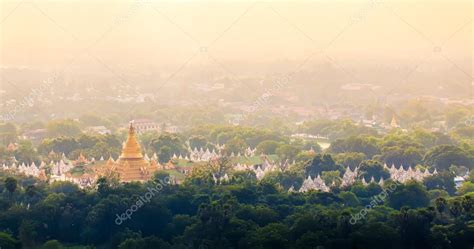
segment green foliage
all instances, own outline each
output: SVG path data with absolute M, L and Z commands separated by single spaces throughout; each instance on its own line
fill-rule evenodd
M 305 176 L 317 177 L 317 175 L 321 175 L 323 171 L 336 171 L 336 170 L 342 173 L 343 171 L 343 167 L 339 165 L 337 165 L 330 154 L 317 154 L 313 159 L 310 164 L 308 164 L 305 168 Z
M 429 199 L 428 194 L 424 186 L 416 182 L 410 182 L 405 185 L 397 185 L 396 189 L 391 193 L 389 194 L 388 203 L 392 208 L 399 209 L 406 206 L 412 208 L 426 207 L 429 203 Z
M 442 145 L 433 148 L 425 155 L 424 160 L 425 163 L 439 170 L 444 171 L 448 170 L 450 166 L 454 165 L 459 166 L 464 166 L 470 169 L 474 169 L 474 156 L 467 151 L 459 147 L 448 145 Z
M 56 152 L 57 153 L 64 153 L 67 155 L 73 151 L 79 148 L 79 144 L 77 140 L 75 138 L 65 137 L 59 137 L 61 138 L 47 139 L 43 140 L 43 142 L 39 145 L 38 150 L 41 154 L 46 155 L 52 151 Z
M 307 151 L 302 151 L 298 153 L 295 158 L 295 162 L 298 163 L 305 165 L 310 163 L 314 157 L 315 155 L 315 153 Z
M 214 149 L 216 149 L 215 146 L 210 143 L 207 139 L 207 138 L 201 135 L 194 135 L 189 138 L 189 145 L 192 149 L 197 148 L 195 149 L 203 148 L 204 150 L 208 149 L 212 151 Z
M 0 232 L 0 248 L 5 249 L 14 249 L 18 248 L 18 241 L 14 239 L 11 235 L 3 232 Z
M 362 126 L 357 126 L 354 122 L 347 120 L 338 120 L 334 121 L 328 120 L 317 120 L 303 123 L 303 125 L 299 128 L 302 132 L 315 135 L 321 135 L 329 137 L 331 140 L 340 139 L 344 139 L 349 137 L 358 135 L 362 134 L 367 135 L 375 135 L 378 133 L 373 129 Z
M 474 192 L 474 183 L 469 181 L 465 181 L 467 182 L 463 182 L 463 183 L 458 190 L 458 193 L 461 194 L 465 194 L 469 193 Z
M 322 152 L 322 149 L 317 140 L 313 139 L 307 139 L 295 138 L 297 139 L 293 139 L 290 141 L 290 145 L 297 147 L 301 150 L 308 151 L 313 150 L 313 151 L 318 153 Z
M 269 172 L 261 181 L 261 183 L 264 183 L 272 185 L 280 185 L 285 189 L 287 190 L 293 186 L 295 189 L 299 189 L 304 179 L 299 175 L 295 172 Z
M 0 229 L 13 231 L 16 237 L 0 233 L 0 246 L 7 248 L 19 248 L 16 238 L 20 240 L 23 248 L 66 248 L 60 244 L 74 244 L 79 249 L 83 243 L 102 248 L 240 248 L 314 248 L 320 246 L 336 248 L 352 245 L 363 248 L 377 248 L 381 245 L 394 248 L 420 248 L 424 245 L 434 246 L 438 243 L 448 243 L 454 248 L 465 248 L 473 242 L 470 230 L 467 225 L 451 226 L 458 221 L 465 225 L 472 217 L 474 204 L 470 195 L 455 197 L 446 196 L 436 199 L 430 208 L 427 191 L 418 183 L 397 184 L 395 189 L 390 188 L 390 181 L 386 181 L 387 200 L 369 211 L 364 219 L 353 225 L 349 223 L 351 217 L 382 193 L 383 189 L 376 184 L 358 185 L 338 193 L 289 193 L 285 190 L 297 182 L 302 182 L 303 178 L 296 173 L 276 172 L 267 176 L 259 183 L 246 180 L 248 172 L 232 173 L 229 182 L 214 184 L 197 184 L 190 183 L 166 186 L 119 226 L 115 224 L 116 215 L 124 212 L 147 192 L 152 183 L 133 183 L 113 185 L 100 178 L 97 190 L 83 190 L 64 184 L 56 183 L 51 186 L 39 185 L 25 192 L 18 190 L 17 199 L 22 200 L 28 196 L 36 196 L 37 201 L 32 202 L 29 210 L 19 204 L 8 207 L 1 206 Z M 324 175 L 336 175 L 338 171 L 323 171 Z M 216 163 L 213 167 L 218 174 L 220 165 Z M 156 178 L 163 179 L 167 174 L 157 174 Z
M 17 180 L 15 178 L 11 177 L 7 177 L 5 180 L 5 187 L 8 191 L 9 192 L 12 194 L 14 193 L 17 188 Z
M 170 158 L 171 158 L 173 154 L 180 155 L 178 154 L 183 154 L 187 151 L 184 142 L 177 135 L 168 133 L 164 133 L 152 139 L 150 143 L 150 147 L 152 151 L 157 153 L 159 158 L 160 162 L 168 162 Z
M 290 231 L 289 231 L 288 227 L 283 224 L 279 223 L 273 223 L 264 227 L 258 228 L 255 233 L 251 235 L 249 239 L 251 244 L 254 248 L 271 249 L 279 249 L 288 248 L 289 244 L 289 240 L 288 239 Z
M 334 158 L 337 163 L 344 166 L 349 167 L 353 170 L 360 165 L 360 163 L 366 159 L 366 157 L 364 153 L 350 152 L 346 153 L 340 153 L 335 155 Z
M 36 151 L 31 142 L 32 141 L 23 140 L 18 143 L 18 147 L 17 151 L 16 149 L 14 154 L 17 160 L 26 164 L 30 164 L 34 162 L 37 164 L 40 162 L 38 153 Z
M 258 225 L 260 226 L 264 226 L 269 224 L 273 222 L 277 222 L 279 218 L 278 213 L 269 207 L 262 205 L 256 206 L 248 205 L 244 205 L 239 208 L 239 211 L 236 212 L 236 217 L 240 219 L 254 222 Z
M 373 137 L 361 136 L 353 136 L 346 139 L 338 139 L 334 141 L 331 145 L 329 149 L 330 152 L 337 153 L 355 152 L 360 153 L 364 153 L 367 158 L 371 158 L 375 155 L 380 153 L 380 150 L 377 145 L 377 139 Z
M 55 240 L 48 240 L 50 241 L 45 242 L 41 248 L 42 249 L 60 249 L 64 248 L 63 246 L 59 241 Z
M 359 171 L 359 176 L 361 179 L 364 178 L 366 182 L 370 181 L 373 177 L 375 181 L 379 181 L 381 178 L 386 179 L 390 178 L 390 173 L 386 170 L 380 162 L 373 160 L 365 160 L 360 164 Z
M 416 123 L 430 121 L 432 120 L 432 118 L 429 111 L 429 104 L 420 100 L 411 100 L 403 106 L 401 111 L 400 112 L 401 119 L 406 121 L 407 122 L 412 123 Z
M 65 136 L 68 137 L 73 137 L 77 136 L 81 134 L 81 130 L 79 126 L 79 123 L 70 119 L 65 119 L 67 120 L 59 120 L 51 121 L 47 124 L 46 128 L 48 136 L 52 138 L 57 137 Z
M 300 151 L 301 150 L 297 147 L 292 145 L 282 144 L 275 151 L 279 158 L 284 161 L 287 160 L 290 162 L 292 162 Z
M 15 125 L 11 123 L 1 123 L 0 126 L 0 144 L 7 146 L 8 144 L 16 142 L 18 140 L 17 135 L 18 137 L 17 130 L 17 129 Z
M 67 181 L 58 181 L 51 183 L 49 187 L 49 190 L 54 193 L 62 193 L 68 195 L 76 192 L 79 191 L 79 187 L 75 184 Z
M 344 191 L 344 192 L 339 193 L 338 197 L 342 199 L 343 199 L 345 207 L 346 206 L 355 207 L 360 205 L 360 202 L 357 196 L 353 193 L 348 191 Z
M 232 178 L 232 182 L 236 183 L 240 183 L 255 184 L 257 181 L 256 175 L 254 171 L 247 170 L 245 171 L 238 171 L 233 173 Z
M 105 126 L 110 128 L 113 124 L 108 118 L 106 118 L 93 114 L 84 114 L 79 117 L 80 124 L 82 127 L 95 126 Z
M 28 220 L 23 220 L 19 228 L 19 237 L 23 248 L 35 248 L 37 236 L 37 226 L 34 221 Z
M 19 176 L 7 178 L 4 173 L 0 174 L 0 232 L 0 247 L 5 248 L 21 248 L 35 248 L 64 248 L 62 244 L 83 248 L 85 244 L 101 248 L 283 248 L 425 248 L 470 248 L 474 242 L 473 207 L 474 189 L 471 176 L 456 193 L 451 170 L 461 174 L 466 171 L 462 166 L 472 169 L 474 146 L 469 143 L 469 130 L 459 130 L 459 123 L 453 130 L 456 134 L 451 136 L 419 129 L 407 132 L 395 131 L 381 137 L 348 121 L 307 122 L 302 128 L 314 134 L 329 135 L 334 141 L 327 154 L 308 152 L 311 147 L 318 152 L 313 140 L 290 139 L 277 132 L 256 128 L 221 126 L 208 126 L 190 130 L 188 136 L 154 133 L 144 134 L 139 138 L 148 143 L 144 148 L 159 155 L 160 161 L 165 162 L 174 154 L 184 153 L 187 146 L 184 142 L 188 137 L 190 147 L 210 148 L 211 143 L 224 143 L 229 151 L 242 153 L 248 146 L 257 147 L 258 153 L 275 154 L 282 160 L 296 159 L 297 164 L 282 172 L 269 172 L 258 182 L 253 171 L 234 171 L 231 165 L 235 162 L 226 157 L 208 162 L 194 164 L 191 174 L 179 185 L 166 185 L 128 219 L 117 225 L 116 218 L 137 202 L 137 198 L 144 195 L 155 182 L 165 179 L 176 171 L 159 171 L 151 181 L 120 184 L 113 179 L 99 178 L 95 188 L 81 189 L 68 182 L 43 183 Z M 26 161 L 39 157 L 48 158 L 51 150 L 59 154 L 95 156 L 119 155 L 122 138 L 116 135 L 79 135 L 72 137 L 59 137 L 47 139 L 40 144 L 37 155 L 32 144 L 20 142 L 16 156 Z M 440 174 L 426 178 L 423 184 L 412 182 L 401 184 L 387 180 L 388 172 L 382 167 L 382 161 L 399 165 L 414 165 L 431 170 L 438 168 Z M 383 177 L 386 181 L 384 186 L 372 183 L 365 186 L 359 181 L 349 187 L 339 187 L 345 167 L 360 167 L 359 175 L 369 181 L 373 177 L 377 180 Z M 311 191 L 306 193 L 287 192 L 292 186 L 298 191 L 307 175 L 314 177 L 321 175 L 326 184 L 331 185 L 331 193 Z M 354 225 L 350 223 L 351 217 L 366 209 L 368 213 Z M 386 196 L 376 207 L 367 209 L 374 200 Z M 12 153 L 0 148 L 0 154 L 7 159 Z M 402 114 L 418 123 L 419 115 Z M 258 156 L 239 160 L 262 160 Z M 227 173 L 229 181 L 219 180 Z M 327 127 L 337 129 L 333 133 Z M 95 123 L 93 117 L 88 123 Z
M 357 248 L 372 249 L 383 248 L 385 247 L 390 248 L 397 244 L 399 236 L 394 228 L 387 225 L 381 222 L 373 222 L 371 223 L 365 224 L 356 231 L 353 235 L 353 239 Z
M 239 137 L 235 137 L 230 139 L 225 143 L 225 152 L 228 156 L 232 154 L 232 153 L 235 155 L 244 153 L 248 146 L 248 145 L 245 141 L 245 140 Z
M 419 134 L 426 134 L 421 132 L 420 130 L 416 131 L 413 133 L 407 133 L 396 130 L 386 135 L 381 139 L 379 143 L 381 148 L 394 147 L 398 147 L 404 149 L 411 147 L 418 148 L 420 149 L 423 148 L 423 139 L 420 138 L 423 137 Z M 424 140 L 428 140 L 430 139 L 426 139 Z
M 240 126 L 205 126 L 203 127 L 198 127 L 189 132 L 193 135 L 201 135 L 207 137 L 208 141 L 217 144 L 226 144 L 230 139 L 238 137 L 244 139 L 246 144 L 254 149 L 259 143 L 266 140 L 281 141 L 288 141 L 278 132 L 272 131 L 268 129 L 263 129 L 250 127 Z
M 381 160 L 385 162 L 389 165 L 406 166 L 415 166 L 421 162 L 423 157 L 421 150 L 415 147 L 409 147 L 405 149 L 395 146 L 391 147 L 385 147 L 382 151 Z
M 448 172 L 442 172 L 432 176 L 426 177 L 424 180 L 424 184 L 428 190 L 433 190 L 437 189 L 446 191 L 450 194 L 454 194 L 456 190 L 454 181 L 454 177 L 455 177 L 452 173 Z
M 451 135 L 459 140 L 465 140 L 472 143 L 473 141 L 474 143 L 474 125 L 461 125 L 452 131 Z
M 327 186 L 339 186 L 342 182 L 341 174 L 340 172 L 336 170 L 337 171 L 323 171 L 321 177 Z
M 280 144 L 279 142 L 270 140 L 266 140 L 259 143 L 256 148 L 257 150 L 257 154 L 263 154 L 267 155 L 276 154 L 276 151 Z
M 43 140 L 41 144 L 38 147 L 38 152 L 45 157 L 50 157 L 49 153 L 52 151 L 60 155 L 56 158 L 49 158 L 57 162 L 63 152 L 67 157 L 77 158 L 81 152 L 85 157 L 92 157 L 99 159 L 102 155 L 104 158 L 111 156 L 115 158 L 119 155 L 121 148 L 121 141 L 117 135 L 94 135 L 84 134 L 77 138 L 69 137 L 61 137 Z
M 448 108 L 450 109 L 446 110 L 445 115 L 447 126 L 451 128 L 454 127 L 465 120 L 469 115 L 471 112 L 469 109 L 465 108 L 461 108 L 457 107 L 459 108 Z
M 168 146 L 165 145 L 160 147 L 157 153 L 158 157 L 158 161 L 161 163 L 167 163 L 171 159 L 173 155 L 172 153 L 172 149 Z

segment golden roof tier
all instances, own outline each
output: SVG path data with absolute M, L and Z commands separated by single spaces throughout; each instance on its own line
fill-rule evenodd
M 122 151 L 120 158 L 124 158 L 131 159 L 135 158 L 136 159 L 143 158 L 140 145 L 137 141 L 135 133 L 135 130 L 132 123 L 130 123 L 129 132 L 129 134 L 126 142 L 124 143 Z

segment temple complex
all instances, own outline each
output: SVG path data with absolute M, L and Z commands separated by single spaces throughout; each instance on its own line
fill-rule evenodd
M 129 128 L 129 132 L 127 140 L 123 146 L 122 153 L 117 161 L 109 160 L 106 165 L 107 170 L 111 172 L 108 173 L 116 173 L 116 174 L 121 182 L 141 181 L 145 181 L 150 179 L 154 172 L 158 170 L 157 162 L 153 160 L 150 163 L 145 160 L 141 151 L 141 148 L 137 140 L 134 127 L 132 123 L 131 123 Z
M 212 149 L 206 148 L 192 148 L 188 145 L 187 151 L 180 151 L 179 156 L 174 154 L 168 162 L 157 163 L 158 157 L 156 153 L 150 156 L 143 153 L 137 139 L 134 124 L 130 122 L 128 138 L 123 144 L 121 155 L 115 161 L 111 154 L 107 161 L 102 155 L 96 163 L 95 157 L 87 158 L 86 154 L 80 153 L 76 160 L 69 160 L 64 153 L 57 153 L 52 150 L 48 155 L 46 162 L 42 161 L 38 164 L 34 162 L 20 162 L 12 155 L 8 162 L 0 166 L 0 171 L 6 171 L 16 174 L 37 177 L 42 180 L 50 182 L 59 181 L 68 181 L 76 183 L 81 187 L 93 187 L 99 177 L 104 176 L 119 182 L 144 181 L 150 180 L 155 172 L 159 170 L 169 171 L 176 178 L 175 182 L 180 183 L 192 172 L 193 168 L 201 166 L 204 162 L 217 159 L 222 156 L 221 152 L 226 148 L 222 145 L 216 144 Z M 399 165 L 388 166 L 384 164 L 384 169 L 390 173 L 389 177 L 376 179 L 372 176 L 370 180 L 362 176 L 357 166 L 354 170 L 348 167 L 339 182 L 324 182 L 320 175 L 308 175 L 299 189 L 291 188 L 290 192 L 294 191 L 305 192 L 313 190 L 328 192 L 332 187 L 337 186 L 348 187 L 360 181 L 364 186 L 373 183 L 383 186 L 386 180 L 404 183 L 413 180 L 421 182 L 427 177 L 438 174 L 436 170 L 431 172 L 424 168 Z M 249 148 L 242 153 L 232 153 L 230 157 L 236 161 L 231 162 L 232 171 L 253 171 L 257 180 L 261 180 L 269 173 L 286 171 L 297 162 L 277 161 L 278 157 L 264 155 L 256 156 L 256 149 Z M 214 181 L 219 184 L 230 179 L 228 174 L 213 174 Z M 394 114 L 391 126 L 399 126 Z M 312 148 L 307 151 L 314 154 L 316 150 Z M 460 182 L 464 179 L 458 178 L 456 182 Z M 9 147 L 13 148 L 13 144 Z

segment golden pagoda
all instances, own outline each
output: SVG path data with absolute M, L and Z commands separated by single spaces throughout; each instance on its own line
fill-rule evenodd
M 148 163 L 143 157 L 140 146 L 137 140 L 133 123 L 130 123 L 128 138 L 127 139 L 123 146 L 122 152 L 120 156 L 117 161 L 109 160 L 107 163 L 106 168 L 111 171 L 117 174 L 121 182 L 141 181 L 145 181 L 150 179 L 154 172 L 158 170 L 158 166 Z
M 401 126 L 399 126 L 396 118 L 395 115 L 392 115 L 392 118 L 390 126 L 393 128 L 398 128 Z

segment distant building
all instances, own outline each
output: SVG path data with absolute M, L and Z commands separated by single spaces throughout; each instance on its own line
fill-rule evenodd
M 465 181 L 464 177 L 460 176 L 456 176 L 454 179 L 454 181 L 456 188 L 460 188 L 464 181 Z
M 45 129 L 34 129 L 36 130 L 31 130 L 24 133 L 23 132 L 22 138 L 26 140 L 29 140 L 36 144 L 40 143 L 42 140 L 46 138 L 47 134 L 47 130 Z
M 111 134 L 111 131 L 104 126 L 91 126 L 86 128 L 87 132 L 92 133 L 94 133 L 102 135 Z
M 135 129 L 135 130 L 137 134 L 141 134 L 147 132 L 155 131 L 158 132 L 162 132 L 175 133 L 179 132 L 179 128 L 177 126 L 165 124 L 160 124 L 148 119 L 137 119 L 133 121 L 133 122 Z
M 135 128 L 136 133 L 140 134 L 143 133 L 151 131 L 160 131 L 160 125 L 157 123 L 151 120 L 147 119 L 137 119 L 133 121 L 133 124 Z
M 176 126 L 165 126 L 165 127 L 164 131 L 170 133 L 177 133 L 179 132 L 179 128 Z

